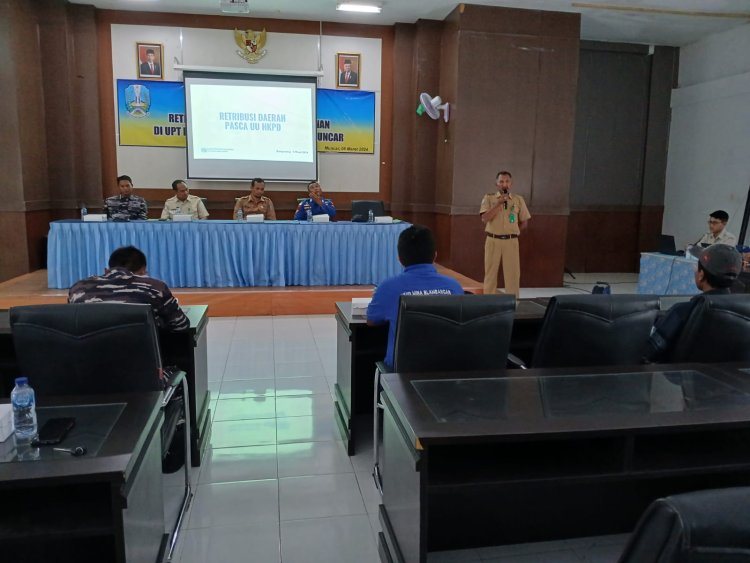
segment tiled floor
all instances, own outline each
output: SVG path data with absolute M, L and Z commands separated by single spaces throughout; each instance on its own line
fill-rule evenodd
M 275 317 L 211 318 L 209 325 L 209 385 L 212 395 L 213 428 L 210 448 L 200 468 L 193 470 L 194 500 L 174 558 L 182 563 L 373 563 L 378 561 L 376 544 L 378 495 L 370 477 L 371 449 L 348 458 L 334 422 L 332 393 L 336 367 L 336 326 L 333 316 L 281 316 Z M 625 540 L 622 535 L 432 554 L 430 562 L 511 562 L 524 563 L 615 562 Z M 613 287 L 614 293 L 634 291 L 633 275 L 591 274 L 572 281 L 588 284 L 573 286 L 578 289 L 522 290 L 522 297 L 543 296 L 589 289 L 595 281 L 627 282 Z M 176 492 L 182 472 L 170 476 L 167 485 Z

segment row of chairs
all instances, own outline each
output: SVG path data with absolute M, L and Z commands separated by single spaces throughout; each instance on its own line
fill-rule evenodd
M 393 367 L 395 372 L 466 371 L 498 370 L 519 362 L 509 352 L 516 300 L 507 295 L 401 296 L 397 325 Z M 533 356 L 532 367 L 575 367 L 641 364 L 652 326 L 662 312 L 659 297 L 644 295 L 567 295 L 552 297 L 547 308 Z M 689 493 L 658 500 L 645 513 L 620 560 L 624 563 L 680 561 L 750 561 L 750 488 Z M 701 295 L 680 335 L 669 362 L 726 362 L 750 361 L 750 295 Z M 381 494 L 380 454 L 381 428 L 380 377 L 388 368 L 381 362 L 376 365 L 374 396 L 374 477 Z

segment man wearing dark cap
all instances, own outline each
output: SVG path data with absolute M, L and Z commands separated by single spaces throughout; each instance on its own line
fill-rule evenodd
M 723 244 L 733 246 L 737 244 L 736 236 L 726 230 L 726 226 L 729 219 L 728 212 L 721 210 L 717 210 L 710 214 L 708 222 L 709 229 L 697 243 L 703 247 L 714 244 Z
M 730 294 L 730 288 L 742 270 L 742 258 L 739 252 L 732 246 L 724 244 L 714 244 L 700 252 L 695 277 L 696 286 L 705 294 Z M 675 344 L 682 330 L 696 303 L 697 296 L 692 298 L 689 302 L 679 303 L 671 307 L 665 317 L 656 323 L 652 329 L 643 360 L 650 362 L 660 362 L 669 361 Z

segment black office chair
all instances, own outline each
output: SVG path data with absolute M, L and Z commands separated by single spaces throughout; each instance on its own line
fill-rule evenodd
M 749 361 L 750 354 L 750 294 L 700 295 L 678 338 L 670 362 L 699 362 L 704 363 Z
M 553 297 L 548 304 L 532 360 L 533 367 L 572 367 L 606 365 L 637 364 L 641 362 L 644 348 L 659 310 L 658 297 L 648 295 L 599 295 L 564 295 Z
M 462 372 L 501 369 L 506 367 L 515 310 L 515 298 L 511 295 L 433 295 L 401 295 L 395 338 L 393 372 L 458 371 Z M 377 487 L 382 492 L 379 463 L 380 413 L 384 406 L 379 402 L 381 374 L 389 371 L 383 362 L 376 363 L 374 387 L 374 476 Z
M 750 563 L 750 487 L 698 491 L 675 495 L 654 501 L 641 517 L 620 558 L 618 563 Z
M 353 222 L 367 222 L 369 217 L 369 211 L 372 210 L 375 217 L 385 216 L 384 202 L 381 200 L 352 200 L 352 208 L 351 210 Z
M 161 430 L 163 462 L 179 426 L 184 424 L 185 470 L 185 491 L 182 504 L 171 539 L 170 558 L 192 495 L 189 471 L 190 449 L 190 422 L 186 410 L 188 389 L 184 371 L 174 370 L 166 383 L 161 377 L 163 373 L 157 331 L 151 307 L 147 305 L 114 303 L 97 303 L 93 304 L 63 304 L 14 307 L 10 309 L 10 325 L 19 369 L 29 380 L 38 396 L 90 395 L 158 391 L 164 391 L 162 406 L 166 417 Z M 182 398 L 175 394 L 178 386 L 182 386 Z

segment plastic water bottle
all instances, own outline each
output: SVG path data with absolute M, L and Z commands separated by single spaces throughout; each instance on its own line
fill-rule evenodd
M 307 208 L 306 211 L 307 221 L 310 222 L 314 219 L 311 218 L 313 217 L 312 212 L 310 208 Z
M 37 419 L 35 407 L 35 395 L 34 391 L 28 384 L 28 378 L 24 377 L 19 377 L 14 380 L 16 384 L 11 393 L 11 400 L 14 418 L 14 426 L 16 441 L 17 444 L 29 444 L 37 435 Z
M 243 213 L 242 208 L 238 208 L 236 212 L 236 220 L 241 222 L 242 220 L 243 222 Z
M 374 213 L 372 209 L 369 209 L 368 212 L 368 222 L 370 223 L 374 223 Z
M 85 220 L 85 218 L 88 213 L 86 206 L 83 204 L 80 210 L 80 214 L 81 220 Z

